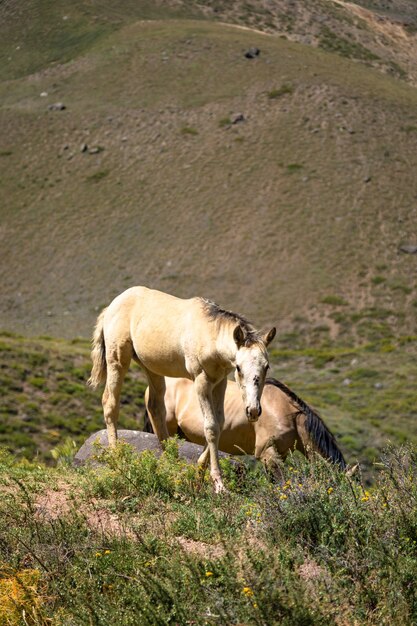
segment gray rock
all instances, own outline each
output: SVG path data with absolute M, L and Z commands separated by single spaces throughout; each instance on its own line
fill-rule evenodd
M 48 105 L 48 110 L 53 111 L 59 111 L 64 110 L 66 109 L 66 105 L 61 102 L 57 102 L 59 103 L 55 103 Z
M 416 254 L 417 252 L 417 245 L 409 244 L 404 244 L 406 245 L 401 245 L 399 249 L 401 252 L 409 254 Z
M 234 125 L 245 121 L 245 118 L 243 114 L 239 113 L 232 116 L 231 121 L 232 124 Z
M 153 451 L 158 458 L 162 453 L 162 447 L 156 435 L 140 431 L 124 430 L 118 430 L 118 434 L 119 440 L 129 443 L 140 454 L 146 450 Z M 73 464 L 77 467 L 82 466 L 87 464 L 94 465 L 98 464 L 94 457 L 98 454 L 94 444 L 97 440 L 101 445 L 108 446 L 107 431 L 103 429 L 91 435 L 80 448 L 74 458 Z M 179 456 L 186 461 L 190 463 L 196 463 L 203 450 L 203 446 L 180 440 L 178 444 L 179 446 Z M 220 458 L 226 458 L 231 456 L 223 452 L 219 452 Z
M 85 143 L 83 143 L 80 148 L 80 152 L 83 153 L 87 152 L 88 150 L 88 145 Z
M 259 48 L 255 47 L 251 47 L 245 52 L 244 56 L 249 59 L 253 59 L 259 56 L 260 52 Z

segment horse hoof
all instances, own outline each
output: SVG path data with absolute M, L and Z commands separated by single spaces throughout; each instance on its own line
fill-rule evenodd
M 222 481 L 218 479 L 216 480 L 215 478 L 214 483 L 214 492 L 217 494 L 224 494 L 228 493 L 228 491 L 225 487 Z

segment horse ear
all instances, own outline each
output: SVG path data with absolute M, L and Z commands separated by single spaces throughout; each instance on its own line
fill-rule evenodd
M 234 330 L 233 334 L 233 338 L 238 348 L 239 348 L 244 344 L 245 336 L 244 338 L 244 333 L 242 327 L 239 325 L 237 325 Z
M 263 336 L 263 340 L 264 340 L 266 346 L 270 345 L 269 344 L 274 338 L 276 334 L 276 329 L 274 326 L 270 331 Z

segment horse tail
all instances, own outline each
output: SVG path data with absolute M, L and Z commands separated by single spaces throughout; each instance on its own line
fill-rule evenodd
M 144 419 L 143 432 L 150 433 L 154 434 L 154 431 L 149 416 L 147 409 L 145 407 Z
M 104 316 L 106 309 L 104 309 L 98 317 L 93 335 L 91 356 L 93 364 L 91 374 L 87 384 L 94 388 L 98 387 L 101 383 L 105 383 L 107 375 L 106 354 L 106 350 L 103 330 Z
M 273 378 L 269 378 L 264 382 L 275 386 L 285 393 L 294 403 L 300 410 L 295 414 L 297 430 L 303 425 L 308 438 L 307 441 L 303 441 L 303 445 L 307 446 L 309 445 L 316 449 L 319 454 L 333 463 L 338 465 L 342 470 L 346 469 L 346 463 L 342 453 L 337 444 L 334 436 L 325 424 L 322 419 L 314 410 L 283 383 Z

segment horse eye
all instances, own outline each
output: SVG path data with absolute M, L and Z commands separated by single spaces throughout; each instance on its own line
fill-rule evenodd
M 241 372 L 241 370 L 239 366 L 237 364 L 236 369 L 238 374 L 242 373 Z
M 270 366 L 268 365 L 270 364 L 266 365 L 265 369 L 265 373 L 269 370 Z

